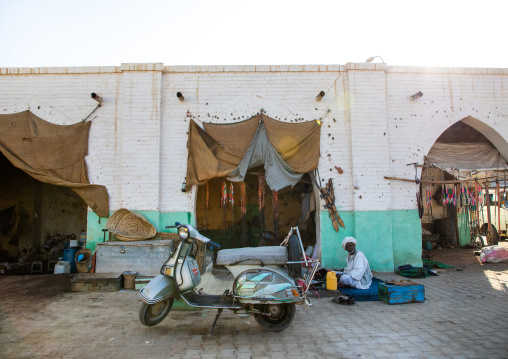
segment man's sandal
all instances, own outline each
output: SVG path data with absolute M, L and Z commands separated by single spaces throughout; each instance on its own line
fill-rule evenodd
M 343 305 L 351 305 L 355 304 L 355 302 L 354 298 L 346 296 L 339 296 L 337 297 L 332 299 L 332 302 Z

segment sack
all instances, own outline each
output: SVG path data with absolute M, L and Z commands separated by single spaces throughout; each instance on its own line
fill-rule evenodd
M 480 259 L 482 263 L 493 263 L 508 262 L 508 249 L 501 246 L 496 245 L 492 246 L 488 246 L 483 248 L 480 254 Z

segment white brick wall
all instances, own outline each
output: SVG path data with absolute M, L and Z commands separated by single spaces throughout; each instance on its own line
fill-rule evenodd
M 323 119 L 319 170 L 322 179 L 333 178 L 338 206 L 341 210 L 415 209 L 415 186 L 409 183 L 384 180 L 384 176 L 414 178 L 414 168 L 407 163 L 421 162 L 439 135 L 454 123 L 469 116 L 468 123 L 482 131 L 508 159 L 508 95 L 503 89 L 508 87 L 508 69 L 451 69 L 396 67 L 383 64 L 365 64 L 294 66 L 192 66 L 165 67 L 161 64 L 123 64 L 118 67 L 9 69 L 0 68 L 0 113 L 17 112 L 28 108 L 51 123 L 68 124 L 83 120 L 98 104 L 89 97 L 91 92 L 99 93 L 104 99 L 103 105 L 89 118 L 93 121 L 88 159 L 90 182 L 105 185 L 111 197 L 111 210 L 125 207 L 136 210 L 173 211 L 194 211 L 195 192 L 185 193 L 180 191 L 185 177 L 187 154 L 187 135 L 190 118 L 217 123 L 236 122 L 254 115 L 263 109 L 268 116 L 284 121 Z M 423 98 L 411 101 L 407 97 L 419 91 L 423 92 Z M 321 101 L 316 101 L 316 96 L 321 90 L 327 93 Z M 175 95 L 180 90 L 186 101 L 180 102 Z M 340 176 L 333 166 L 343 167 L 344 173 Z

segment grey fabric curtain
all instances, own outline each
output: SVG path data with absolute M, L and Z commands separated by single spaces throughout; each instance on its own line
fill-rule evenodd
M 243 182 L 248 169 L 262 165 L 264 164 L 266 181 L 270 189 L 277 191 L 289 185 L 294 186 L 301 178 L 303 174 L 298 173 L 292 170 L 281 157 L 277 152 L 268 139 L 266 128 L 263 121 L 260 121 L 255 135 L 243 158 L 238 166 L 228 174 L 227 179 L 234 182 Z

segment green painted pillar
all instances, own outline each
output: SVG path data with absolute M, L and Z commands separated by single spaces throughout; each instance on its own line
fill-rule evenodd
M 457 223 L 458 221 L 459 243 L 460 246 L 464 246 L 471 242 L 471 236 L 469 228 L 469 224 L 468 222 L 469 216 L 467 212 L 465 211 L 460 211 L 458 214 Z
M 422 261 L 421 257 L 422 253 L 422 237 L 421 222 L 418 213 L 418 209 L 412 210 L 402 210 L 392 211 L 392 225 L 393 247 L 393 255 L 394 269 L 401 265 L 408 264 L 420 267 L 422 266 Z

